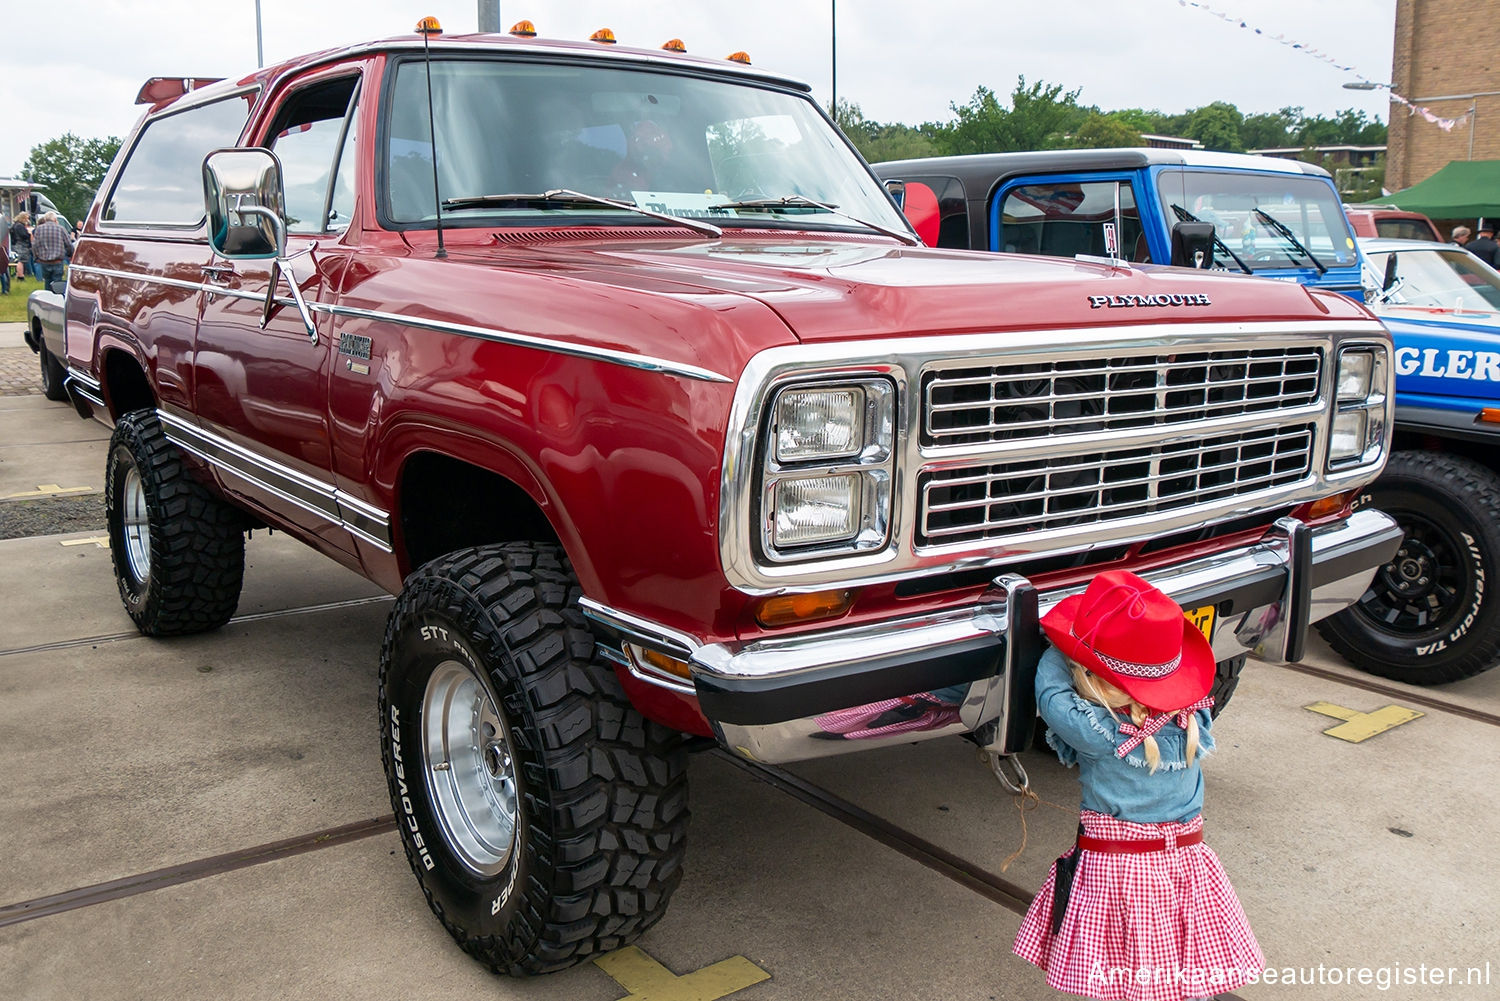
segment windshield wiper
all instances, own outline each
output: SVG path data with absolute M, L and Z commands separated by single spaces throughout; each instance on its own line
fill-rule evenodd
M 801 195 L 794 194 L 778 198 L 765 198 L 742 200 L 711 205 L 710 209 L 722 210 L 759 209 L 774 210 L 780 208 L 796 207 L 816 209 L 838 216 L 870 229 L 895 238 L 909 245 L 916 246 L 922 243 L 909 233 L 905 233 L 862 219 L 839 210 L 836 205 L 816 201 Z
M 545 206 L 552 204 L 579 205 L 599 205 L 616 208 L 684 226 L 717 238 L 722 236 L 722 229 L 703 221 L 650 210 L 630 202 L 582 193 L 569 189 L 551 189 L 540 193 L 510 193 L 452 198 L 442 201 L 442 207 L 451 210 L 487 207 L 511 203 L 534 204 Z
M 1318 271 L 1320 277 L 1328 271 L 1327 267 L 1320 262 L 1297 238 L 1291 229 L 1283 223 L 1256 206 L 1253 210 L 1255 214 L 1291 244 L 1295 250 L 1304 255 Z
M 1246 274 L 1253 275 L 1254 271 L 1237 255 L 1230 249 L 1218 235 L 1218 226 L 1214 226 L 1214 244 L 1221 250 Z M 1182 222 L 1199 222 L 1203 221 L 1179 205 L 1174 203 L 1169 206 Z

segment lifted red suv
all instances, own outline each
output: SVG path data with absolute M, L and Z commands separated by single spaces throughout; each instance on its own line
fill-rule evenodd
M 746 65 L 663 51 L 491 36 L 433 40 L 410 36 L 329 51 L 162 100 L 146 113 L 105 180 L 75 258 L 66 303 L 66 379 L 80 410 L 115 425 L 106 478 L 109 530 L 121 597 L 139 629 L 155 636 L 217 627 L 236 609 L 247 529 L 271 525 L 399 594 L 383 640 L 379 700 L 386 778 L 409 860 L 437 916 L 465 949 L 498 971 L 550 971 L 628 942 L 660 917 L 680 879 L 686 827 L 685 737 L 695 734 L 756 762 L 783 762 L 959 733 L 1002 755 L 1029 745 L 1038 615 L 1106 566 L 1138 570 L 1192 610 L 1221 660 L 1221 700 L 1249 650 L 1275 660 L 1299 656 L 1309 624 L 1357 599 L 1400 535 L 1388 517 L 1348 503 L 1380 470 L 1389 441 L 1390 347 L 1387 332 L 1356 302 L 1286 284 L 1071 260 L 1014 259 L 920 247 L 892 200 L 800 84 Z

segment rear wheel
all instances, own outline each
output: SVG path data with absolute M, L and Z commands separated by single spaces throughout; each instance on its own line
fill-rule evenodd
M 39 346 L 41 380 L 44 396 L 50 401 L 64 401 L 68 398 L 64 387 L 65 371 L 62 365 L 50 352 L 44 343 Z
M 155 412 L 142 410 L 125 414 L 116 423 L 106 468 L 106 517 L 112 558 L 122 603 L 139 630 L 148 635 L 182 634 L 214 629 L 228 621 L 236 609 L 243 579 L 244 557 L 243 517 L 192 476 L 177 451 L 164 437 Z
M 1388 512 L 1406 533 L 1394 559 L 1377 570 L 1368 590 L 1353 606 L 1318 624 L 1319 631 L 1335 650 L 1355 666 L 1375 674 L 1413 684 L 1432 685 L 1467 677 L 1492 667 L 1500 657 L 1500 597 L 1496 574 L 1500 569 L 1500 476 L 1478 463 L 1443 453 L 1398 452 L 1392 456 L 1385 470 L 1356 503 Z
M 463 949 L 498 973 L 525 974 L 555 971 L 630 943 L 660 918 L 681 876 L 687 820 L 686 749 L 680 734 L 643 719 L 629 704 L 611 667 L 595 657 L 593 640 L 576 605 L 581 593 L 557 546 L 513 543 L 459 551 L 428 564 L 410 576 L 389 620 L 381 659 L 380 706 L 384 763 L 406 855 L 433 911 Z

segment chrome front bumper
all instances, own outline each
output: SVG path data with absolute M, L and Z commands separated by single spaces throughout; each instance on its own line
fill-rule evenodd
M 705 645 L 684 652 L 677 633 L 674 654 L 688 653 L 697 699 L 724 747 L 755 761 L 782 763 L 984 729 L 985 743 L 998 750 L 1017 751 L 1029 741 L 1034 713 L 1031 675 L 1042 648 L 1038 617 L 1083 586 L 1040 592 L 1022 577 L 1001 574 L 977 604 L 960 609 L 809 634 Z M 1218 611 L 1212 646 L 1218 661 L 1248 652 L 1273 663 L 1301 659 L 1309 624 L 1347 607 L 1365 592 L 1376 568 L 1389 560 L 1403 534 L 1383 512 L 1364 510 L 1339 523 L 1314 528 L 1285 517 L 1254 544 L 1146 572 L 1142 575 L 1188 609 L 1214 604 Z M 590 617 L 608 627 L 600 608 L 595 605 Z M 643 630 L 633 630 L 635 640 L 646 638 Z

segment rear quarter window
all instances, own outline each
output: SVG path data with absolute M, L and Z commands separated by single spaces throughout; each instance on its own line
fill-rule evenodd
M 202 163 L 208 152 L 237 144 L 256 96 L 254 92 L 245 92 L 214 102 L 163 115 L 147 122 L 130 150 L 102 212 L 101 219 L 107 224 L 193 228 L 201 225 L 205 214 Z

